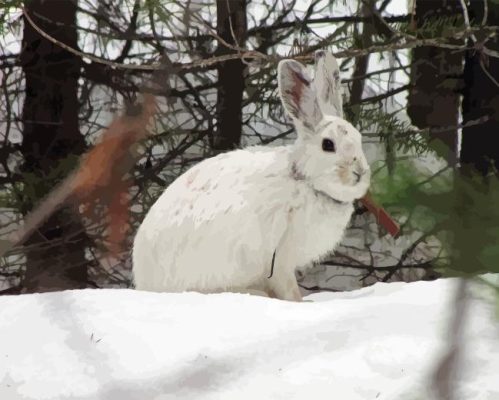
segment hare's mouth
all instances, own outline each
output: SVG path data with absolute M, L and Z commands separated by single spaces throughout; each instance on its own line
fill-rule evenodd
M 352 172 L 352 173 L 354 177 L 355 183 L 354 183 L 355 185 L 361 183 L 361 180 L 365 180 L 367 178 L 365 178 L 369 173 L 369 169 L 365 169 L 363 170 L 357 170 Z
M 345 167 L 338 169 L 338 175 L 341 183 L 346 186 L 355 186 L 361 183 L 367 171 L 363 170 L 352 170 L 352 168 Z

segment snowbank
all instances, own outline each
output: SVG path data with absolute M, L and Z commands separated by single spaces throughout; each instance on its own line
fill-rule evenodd
M 433 282 L 378 284 L 372 287 L 345 293 L 321 293 L 307 297 L 314 302 L 293 303 L 240 294 L 201 295 L 196 293 L 162 294 L 122 290 L 87 290 L 5 297 L 0 298 L 0 400 L 30 399 L 208 399 L 329 399 L 340 400 L 373 399 L 427 399 L 428 375 L 444 345 L 454 280 L 441 280 Z M 477 296 L 486 289 L 479 287 L 476 293 L 466 335 L 468 344 L 465 367 L 459 382 L 464 399 L 499 399 L 499 325 L 495 319 L 493 303 Z

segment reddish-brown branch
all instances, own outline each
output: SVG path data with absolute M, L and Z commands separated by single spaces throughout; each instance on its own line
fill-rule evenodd
M 77 205 L 82 205 L 87 216 L 94 220 L 99 217 L 93 211 L 97 201 L 106 206 L 109 219 L 108 226 L 108 251 L 112 254 L 117 254 L 124 240 L 128 225 L 128 203 L 127 199 L 129 182 L 125 180 L 125 175 L 131 170 L 137 158 L 133 153 L 133 144 L 147 136 L 147 126 L 156 112 L 156 98 L 150 94 L 144 94 L 144 100 L 140 110 L 134 115 L 124 115 L 116 119 L 103 134 L 101 141 L 83 156 L 79 168 L 71 174 L 55 189 L 25 218 L 24 223 L 19 229 L 11 234 L 7 240 L 0 243 L 0 256 L 2 256 L 15 246 L 21 244 L 51 215 L 63 205 L 70 202 Z
M 400 231 L 400 227 L 396 221 L 384 210 L 384 208 L 376 204 L 371 195 L 368 192 L 364 197 L 360 199 L 361 203 L 374 215 L 379 225 L 381 225 L 391 236 L 395 238 L 399 235 Z

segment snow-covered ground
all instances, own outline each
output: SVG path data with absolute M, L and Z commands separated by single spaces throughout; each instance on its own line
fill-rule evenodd
M 437 358 L 444 348 L 455 280 L 440 280 L 431 282 L 377 284 L 371 287 L 345 293 L 318 293 L 308 297 L 309 302 L 293 303 L 249 295 L 233 294 L 202 295 L 197 293 L 167 294 L 149 293 L 130 290 L 78 290 L 44 294 L 0 297 L 0 399 L 114 399 L 118 400 L 187 399 L 239 400 L 246 399 L 332 399 L 336 400 L 393 399 L 415 400 L 432 398 L 428 393 L 428 379 Z M 467 326 L 464 368 L 458 382 L 463 399 L 484 400 L 499 399 L 499 325 L 494 313 L 494 302 L 486 287 L 475 285 L 472 306 Z

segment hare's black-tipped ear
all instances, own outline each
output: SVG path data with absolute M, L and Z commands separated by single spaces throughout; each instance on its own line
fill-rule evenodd
M 317 99 L 321 110 L 323 114 L 337 116 L 343 118 L 342 94 L 339 67 L 336 59 L 330 52 L 322 50 L 315 51 L 315 68 L 314 87 L 317 94 Z
M 282 60 L 278 66 L 278 81 L 279 91 L 282 103 L 286 111 L 293 119 L 296 124 L 300 124 L 305 128 L 313 132 L 316 126 L 322 118 L 322 114 L 317 101 L 317 97 L 311 81 L 303 65 L 296 61 L 292 60 Z

